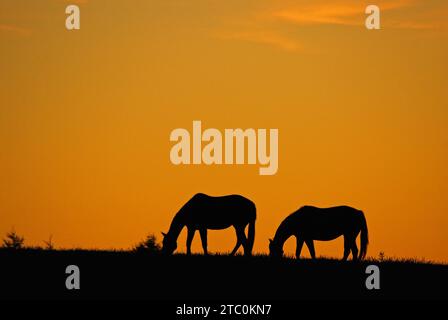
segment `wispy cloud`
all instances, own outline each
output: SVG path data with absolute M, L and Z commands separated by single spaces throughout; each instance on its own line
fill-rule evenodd
M 26 28 L 14 25 L 8 24 L 0 24 L 0 33 L 9 33 L 14 34 L 20 36 L 27 36 L 31 35 L 31 29 Z
M 331 24 L 348 25 L 356 24 L 354 17 L 361 12 L 361 8 L 354 6 L 349 6 L 345 5 L 341 6 L 327 5 L 322 5 L 318 6 L 309 6 L 302 8 L 292 8 L 282 9 L 273 12 L 269 12 L 268 15 L 273 18 L 297 24 L 304 25 Z
M 287 32 L 285 28 L 297 27 L 302 28 L 323 25 L 328 25 L 354 27 L 364 27 L 365 17 L 366 2 L 357 0 L 315 0 L 311 1 L 272 1 L 266 6 L 253 8 L 247 12 L 246 19 L 239 26 L 239 30 L 234 27 L 221 32 L 221 38 L 253 42 L 276 47 L 282 50 L 294 52 L 302 52 L 309 51 L 310 46 L 294 35 Z M 387 13 L 387 19 L 382 17 L 381 23 L 383 28 L 418 30 L 426 30 L 445 29 L 448 25 L 446 18 L 448 14 L 448 3 L 443 3 L 425 0 L 377 0 L 372 3 L 378 5 L 382 14 Z M 446 15 L 440 13 L 446 11 Z
M 334 1 L 323 3 L 317 1 L 309 4 L 278 9 L 274 9 L 265 13 L 266 16 L 277 20 L 289 22 L 301 25 L 346 25 L 350 26 L 363 25 L 365 17 L 364 12 L 366 4 L 358 1 L 340 1 L 334 0 Z M 407 7 L 412 5 L 415 2 L 411 0 L 396 0 L 378 4 L 382 12 Z
M 317 0 L 310 4 L 304 4 L 300 6 L 292 6 L 281 8 L 273 8 L 262 13 L 265 19 L 276 20 L 280 22 L 289 23 L 305 26 L 320 25 L 364 26 L 365 16 L 364 12 L 366 4 L 359 1 L 349 0 L 336 0 L 324 3 Z M 382 14 L 388 12 L 400 13 L 400 10 L 413 9 L 411 12 L 389 16 L 388 19 L 382 19 L 382 25 L 387 28 L 414 29 L 426 30 L 439 28 L 446 25 L 446 15 L 442 17 L 438 14 L 442 11 L 446 12 L 448 7 L 447 3 L 432 4 L 427 1 L 419 0 L 402 0 L 382 1 L 378 0 L 374 2 L 380 9 Z

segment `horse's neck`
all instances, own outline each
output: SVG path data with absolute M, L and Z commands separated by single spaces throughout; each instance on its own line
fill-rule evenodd
M 179 212 L 174 218 L 170 226 L 168 233 L 172 238 L 177 239 L 185 224 L 183 217 L 182 212 Z
M 281 224 L 276 233 L 273 240 L 281 246 L 293 235 L 293 233 L 287 224 Z

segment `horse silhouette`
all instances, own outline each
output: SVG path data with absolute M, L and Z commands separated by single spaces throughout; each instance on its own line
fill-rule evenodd
M 361 247 L 359 259 L 365 258 L 367 252 L 368 240 L 368 230 L 366 220 L 363 212 L 359 210 L 346 206 L 342 206 L 327 208 L 319 208 L 311 206 L 304 206 L 284 219 L 278 228 L 274 237 L 274 239 L 270 239 L 269 249 L 271 257 L 281 257 L 283 254 L 283 246 L 285 241 L 292 236 L 295 236 L 297 241 L 296 254 L 296 258 L 299 259 L 302 247 L 305 242 L 309 250 L 311 257 L 315 260 L 315 252 L 313 240 L 327 241 L 335 239 L 342 235 L 344 236 L 344 250 L 343 261 L 347 260 L 351 250 L 354 261 L 358 259 L 358 248 L 356 243 L 356 239 L 359 233 L 361 233 Z
M 232 226 L 235 228 L 237 239 L 236 244 L 230 255 L 235 254 L 241 245 L 243 245 L 245 255 L 251 255 L 254 242 L 255 232 L 256 209 L 255 205 L 251 200 L 239 195 L 230 195 L 218 197 L 214 197 L 199 193 L 192 197 L 179 211 L 173 219 L 167 234 L 163 233 L 163 241 L 162 252 L 166 254 L 171 254 L 177 249 L 177 239 L 182 229 L 186 226 L 188 231 L 186 244 L 187 250 L 187 255 L 191 254 L 191 245 L 196 229 L 200 232 L 204 254 L 208 255 L 207 248 L 207 229 L 218 230 L 225 229 Z M 249 225 L 247 239 L 245 233 L 245 228 Z

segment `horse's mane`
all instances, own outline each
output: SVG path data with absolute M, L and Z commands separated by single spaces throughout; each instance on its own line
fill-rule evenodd
M 188 213 L 188 210 L 186 210 L 191 204 L 192 201 L 199 196 L 204 195 L 202 194 L 196 194 L 181 207 L 178 212 L 174 216 L 170 226 L 170 230 L 176 230 L 176 232 L 178 231 L 177 229 L 181 228 L 182 225 L 183 227 L 184 220 L 184 216 L 187 211 Z
M 282 236 L 290 225 L 290 222 L 293 218 L 296 212 L 294 212 L 286 217 L 280 224 L 276 231 L 275 236 L 274 234 L 274 239 L 278 239 L 278 236 L 279 238 L 281 234 Z

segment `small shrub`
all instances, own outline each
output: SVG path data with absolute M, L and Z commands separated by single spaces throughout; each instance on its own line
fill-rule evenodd
M 6 239 L 3 240 L 3 248 L 18 250 L 19 249 L 23 249 L 24 247 L 24 237 L 19 236 L 14 230 L 6 234 Z
M 44 240 L 45 245 L 45 249 L 48 250 L 54 250 L 54 245 L 52 240 L 52 236 L 51 234 L 48 241 L 46 241 Z
M 157 253 L 161 250 L 161 246 L 158 242 L 157 244 L 157 239 L 155 235 L 151 234 L 146 237 L 146 239 L 137 244 L 134 248 L 133 251 L 140 252 L 144 252 Z

